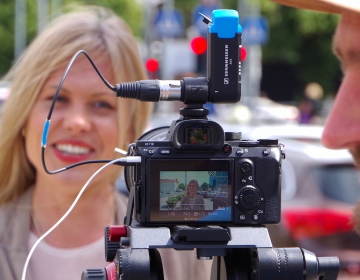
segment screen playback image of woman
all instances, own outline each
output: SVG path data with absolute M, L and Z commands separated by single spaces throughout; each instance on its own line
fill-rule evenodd
M 160 201 L 159 210 L 165 214 L 170 218 L 174 218 L 181 221 L 231 221 L 231 187 L 229 181 L 228 171 L 160 171 Z

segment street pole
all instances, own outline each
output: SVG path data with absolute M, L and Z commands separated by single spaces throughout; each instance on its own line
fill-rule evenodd
M 62 14 L 62 0 L 51 0 L 51 19 L 53 19 L 58 16 Z
M 48 0 L 37 0 L 37 12 L 38 17 L 37 26 L 37 30 L 38 34 L 42 32 L 46 25 L 48 21 Z
M 242 65 L 242 104 L 247 105 L 252 112 L 255 105 L 256 97 L 259 97 L 261 87 L 260 87 L 262 76 L 262 50 L 260 44 L 250 44 L 245 46 L 247 51 L 247 55 L 246 59 Z M 240 16 L 240 20 L 244 20 L 244 18 L 252 16 L 255 17 L 259 17 L 260 15 L 259 8 L 258 4 L 251 3 L 247 0 L 238 0 L 238 11 Z
M 26 47 L 26 16 L 27 12 L 26 0 L 15 0 L 15 44 L 14 51 L 15 59 L 17 59 L 24 50 Z

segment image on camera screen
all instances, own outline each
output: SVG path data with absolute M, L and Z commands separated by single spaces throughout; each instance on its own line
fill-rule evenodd
M 229 183 L 229 171 L 160 171 L 160 191 L 159 216 L 168 220 L 189 221 L 231 221 L 231 205 L 230 201 L 231 195 L 231 189 Z

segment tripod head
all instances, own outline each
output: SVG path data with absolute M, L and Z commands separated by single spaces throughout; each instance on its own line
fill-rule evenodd
M 82 276 L 82 280 L 138 279 L 163 279 L 161 258 L 156 248 L 172 248 L 178 250 L 191 250 L 196 249 L 198 259 L 204 261 L 214 258 L 212 272 L 212 279 L 266 280 L 313 280 L 317 279 L 324 280 L 336 280 L 339 269 L 339 260 L 335 257 L 317 257 L 311 252 L 301 248 L 273 248 L 266 227 L 247 227 L 227 228 L 216 226 L 198 228 L 186 226 L 175 226 L 171 228 L 144 228 L 135 222 L 130 226 L 116 226 L 105 228 L 106 257 L 108 261 L 113 261 L 104 269 L 87 269 Z

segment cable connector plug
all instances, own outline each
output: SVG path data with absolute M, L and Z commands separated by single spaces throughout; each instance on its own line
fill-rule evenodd
M 133 166 L 137 164 L 137 163 L 141 163 L 141 157 L 139 156 L 127 156 L 129 157 L 120 158 L 114 163 L 115 165 L 126 166 Z

